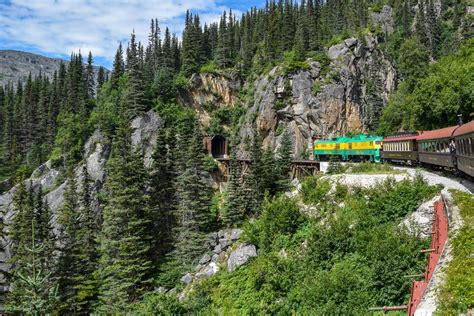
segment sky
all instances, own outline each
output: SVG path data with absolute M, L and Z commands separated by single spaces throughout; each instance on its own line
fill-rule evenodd
M 202 23 L 217 21 L 223 11 L 230 8 L 239 15 L 253 6 L 262 7 L 266 0 L 113 0 L 0 0 L 0 50 L 8 49 L 25 51 L 51 57 L 56 57 L 68 59 L 71 53 L 79 51 L 85 56 L 90 50 L 94 57 L 95 64 L 104 66 L 110 69 L 116 49 L 120 41 L 126 43 L 133 29 L 138 39 L 145 43 L 149 31 L 150 19 L 158 18 L 162 31 L 167 26 L 175 33 L 180 36 L 184 26 L 184 15 L 188 9 L 200 15 Z

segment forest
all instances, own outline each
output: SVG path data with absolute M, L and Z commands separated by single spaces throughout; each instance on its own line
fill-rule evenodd
M 158 20 L 152 19 L 147 43 L 138 42 L 132 32 L 129 42 L 118 46 L 110 75 L 101 67 L 96 77 L 93 71 L 94 58 L 90 52 L 84 63 L 82 53 L 73 53 L 68 64 L 63 64 L 53 77 L 39 76 L 0 87 L 0 180 L 17 186 L 13 198 L 14 217 L 9 230 L 2 230 L 10 242 L 12 268 L 7 277 L 11 288 L 5 305 L 11 313 L 39 314 L 135 313 L 140 314 L 221 314 L 242 312 L 248 314 L 363 314 L 369 305 L 402 304 L 409 294 L 409 280 L 397 281 L 395 274 L 412 272 L 425 264 L 421 258 L 407 255 L 419 251 L 427 242 L 413 238 L 396 227 L 398 221 L 439 190 L 419 180 L 397 184 L 389 181 L 376 190 L 361 189 L 351 195 L 343 185 L 331 194 L 323 180 L 305 179 L 300 199 L 319 208 L 321 218 L 315 219 L 301 213 L 297 200 L 284 195 L 291 187 L 289 175 L 293 154 L 290 134 L 283 130 L 281 146 L 275 151 L 262 145 L 262 136 L 257 129 L 245 145 L 252 163 L 248 174 L 243 177 L 238 166 L 239 128 L 246 104 L 214 112 L 214 126 L 202 126 L 193 108 L 179 103 L 176 94 L 188 88 L 190 77 L 196 73 L 238 73 L 249 83 L 281 64 L 289 72 L 307 68 L 309 59 L 328 63 L 327 48 L 349 37 L 363 38 L 368 33 L 376 35 L 399 75 L 397 89 L 382 112 L 376 132 L 385 135 L 402 130 L 433 129 L 457 123 L 459 113 L 466 121 L 474 119 L 474 64 L 473 15 L 466 14 L 467 0 L 326 0 L 271 0 L 262 8 L 252 8 L 238 17 L 233 11 L 223 12 L 219 22 L 202 25 L 199 15 L 187 12 L 183 34 L 179 37 L 167 28 L 162 30 Z M 208 234 L 223 228 L 244 227 L 245 240 L 258 246 L 260 256 L 234 274 L 222 273 L 199 284 L 185 303 L 173 295 L 155 292 L 158 287 L 182 289 L 180 278 L 193 268 L 206 249 Z M 229 127 L 231 175 L 224 193 L 214 191 L 208 178 L 216 166 L 202 150 L 204 132 L 221 131 L 224 124 Z M 85 168 L 77 168 L 84 160 L 83 148 L 90 136 L 97 130 L 105 136 L 111 148 L 104 187 L 98 189 Z M 164 120 L 148 167 L 143 164 L 143 153 L 132 145 L 130 121 L 152 109 Z M 26 181 L 34 170 L 47 161 L 60 171 L 58 185 L 65 181 L 64 202 L 55 215 L 44 198 L 49 192 Z M 388 37 L 371 19 L 371 14 L 381 12 L 384 5 L 391 5 L 394 17 L 394 33 Z M 328 214 L 331 224 L 326 226 L 317 221 Z M 391 261 L 382 254 L 391 251 L 399 260 Z M 305 239 L 311 249 L 304 252 L 299 248 Z M 279 256 L 280 249 L 287 249 L 288 257 Z

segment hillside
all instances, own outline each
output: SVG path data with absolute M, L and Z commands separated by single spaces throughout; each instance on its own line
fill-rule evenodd
M 448 188 L 462 189 L 462 205 L 469 205 L 472 196 L 461 184 L 430 173 L 395 169 L 387 164 L 366 163 L 343 167 L 332 160 L 327 171 L 340 175 L 315 175 L 302 179 L 293 178 L 294 164 L 318 165 L 312 158 L 314 141 L 340 135 L 387 134 L 455 125 L 460 113 L 467 122 L 474 114 L 473 16 L 467 2 L 446 0 L 270 1 L 263 8 L 252 8 L 238 17 L 225 11 L 217 23 L 204 24 L 198 14 L 186 13 L 183 34 L 179 36 L 152 19 L 146 44 L 139 42 L 134 31 L 126 44 L 117 48 L 110 76 L 97 76 L 91 57 L 86 63 L 80 53 L 71 53 L 71 60 L 51 80 L 34 75 L 17 88 L 0 85 L 0 211 L 1 219 L 0 280 L 5 309 L 12 314 L 159 314 L 170 315 L 259 314 L 364 315 L 369 307 L 406 304 L 412 281 L 402 276 L 421 273 L 426 265 L 426 254 L 419 252 L 430 245 L 430 227 L 424 223 L 422 236 L 402 225 L 419 215 L 419 208 L 443 194 L 453 204 Z M 449 286 L 443 290 L 444 303 L 437 305 L 449 314 L 463 313 L 474 307 L 472 274 L 467 268 L 469 245 L 453 245 L 453 261 L 457 268 L 448 273 Z M 20 74 L 43 65 L 28 55 L 14 53 L 19 63 L 7 68 Z M 217 159 L 205 149 L 213 143 L 222 155 Z M 462 229 L 458 244 L 473 232 L 468 227 Z M 467 281 L 458 287 L 455 280 L 465 274 Z
M 26 52 L 13 50 L 0 50 L 0 86 L 5 86 L 9 81 L 16 85 L 19 80 L 25 82 L 30 74 L 34 77 L 38 76 L 40 73 L 50 78 L 51 79 L 55 71 L 58 71 L 61 63 L 68 64 L 69 62 L 65 60 L 57 58 L 51 58 Z M 99 67 L 95 67 L 96 76 L 98 71 Z

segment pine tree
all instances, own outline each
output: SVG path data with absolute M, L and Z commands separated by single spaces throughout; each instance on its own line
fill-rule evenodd
M 125 72 L 125 68 L 123 59 L 123 55 L 122 44 L 120 43 L 115 55 L 114 63 L 113 64 L 113 68 L 111 76 L 111 87 L 115 89 L 118 88 L 119 81 L 122 76 Z
M 35 227 L 34 220 L 31 223 L 31 237 L 29 238 L 31 245 L 25 245 L 25 256 L 24 268 L 18 269 L 15 274 L 16 281 L 13 290 L 19 292 L 18 303 L 8 304 L 6 309 L 11 312 L 30 315 L 44 315 L 53 313 L 55 310 L 59 301 L 57 286 L 51 283 L 52 273 L 44 270 L 41 261 L 44 250 L 44 245 L 36 242 Z
M 126 92 L 122 101 L 123 103 L 123 110 L 125 110 L 129 119 L 130 119 L 142 113 L 148 109 L 148 98 L 146 92 L 146 83 L 144 82 L 143 71 L 141 64 L 142 60 L 139 53 L 139 46 L 135 40 L 135 34 L 132 32 L 131 38 L 127 52 L 127 74 L 129 75 L 129 79 Z
M 95 84 L 95 75 L 93 65 L 93 59 L 92 54 L 93 53 L 89 52 L 87 61 L 86 72 L 85 74 L 86 78 L 86 83 L 87 95 L 90 99 L 94 98 L 96 85 Z
M 98 71 L 97 82 L 97 89 L 100 89 L 105 82 L 106 82 L 106 78 L 105 71 L 104 67 L 100 66 Z
M 91 180 L 85 164 L 82 169 L 80 190 L 78 205 L 80 212 L 78 219 L 77 239 L 80 246 L 77 257 L 78 265 L 78 274 L 74 279 L 77 292 L 78 313 L 90 313 L 97 300 L 98 292 L 98 281 L 96 275 L 96 271 L 98 267 L 98 260 L 99 258 L 97 241 L 99 229 L 92 203 L 93 201 Z
M 149 258 L 151 237 L 148 230 L 149 224 L 149 197 L 146 191 L 148 187 L 147 175 L 141 155 L 132 149 L 129 129 L 122 123 L 114 140 L 111 157 L 108 163 L 108 176 L 106 184 L 107 202 L 103 212 L 103 222 L 100 237 L 100 268 L 99 272 L 101 283 L 99 299 L 103 310 L 109 312 L 123 312 L 127 310 L 129 303 L 137 301 L 150 286 L 150 281 L 151 262 Z
M 244 215 L 243 204 L 242 188 L 241 175 L 241 168 L 237 158 L 236 150 L 233 150 L 229 167 L 230 171 L 227 190 L 226 191 L 226 201 L 225 210 L 223 216 L 223 220 L 224 224 L 228 227 L 234 227 L 239 225 L 242 223 Z
M 206 233 L 210 224 L 209 220 L 210 190 L 208 182 L 209 174 L 204 170 L 203 165 L 204 154 L 202 138 L 200 128 L 195 120 L 193 128 L 185 138 L 184 148 L 181 153 L 184 157 L 184 166 L 185 170 L 178 176 L 176 187 L 177 199 L 178 203 L 175 212 L 175 217 L 177 221 L 177 225 L 174 231 L 174 249 L 170 256 L 171 264 L 178 273 L 188 270 L 206 248 Z
M 277 175 L 277 191 L 285 191 L 289 189 L 290 185 L 290 174 L 292 162 L 293 146 L 291 138 L 288 130 L 285 130 L 282 135 L 280 147 L 278 149 L 276 161 L 276 166 L 275 171 Z
M 67 172 L 67 184 L 64 196 L 64 202 L 59 212 L 58 221 L 60 225 L 59 242 L 61 246 L 57 273 L 60 293 L 62 303 L 61 310 L 66 313 L 77 313 L 79 309 L 78 294 L 76 286 L 76 280 L 80 274 L 79 265 L 79 253 L 82 246 L 78 238 L 79 218 L 79 205 L 77 197 L 77 185 L 74 176 L 74 170 L 70 166 Z

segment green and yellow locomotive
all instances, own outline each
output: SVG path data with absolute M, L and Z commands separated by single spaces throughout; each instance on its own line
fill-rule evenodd
M 318 140 L 314 142 L 314 160 L 326 161 L 333 157 L 343 161 L 365 161 L 380 162 L 380 154 L 382 137 L 376 136 L 358 135 L 354 137 L 338 137 L 328 140 Z

